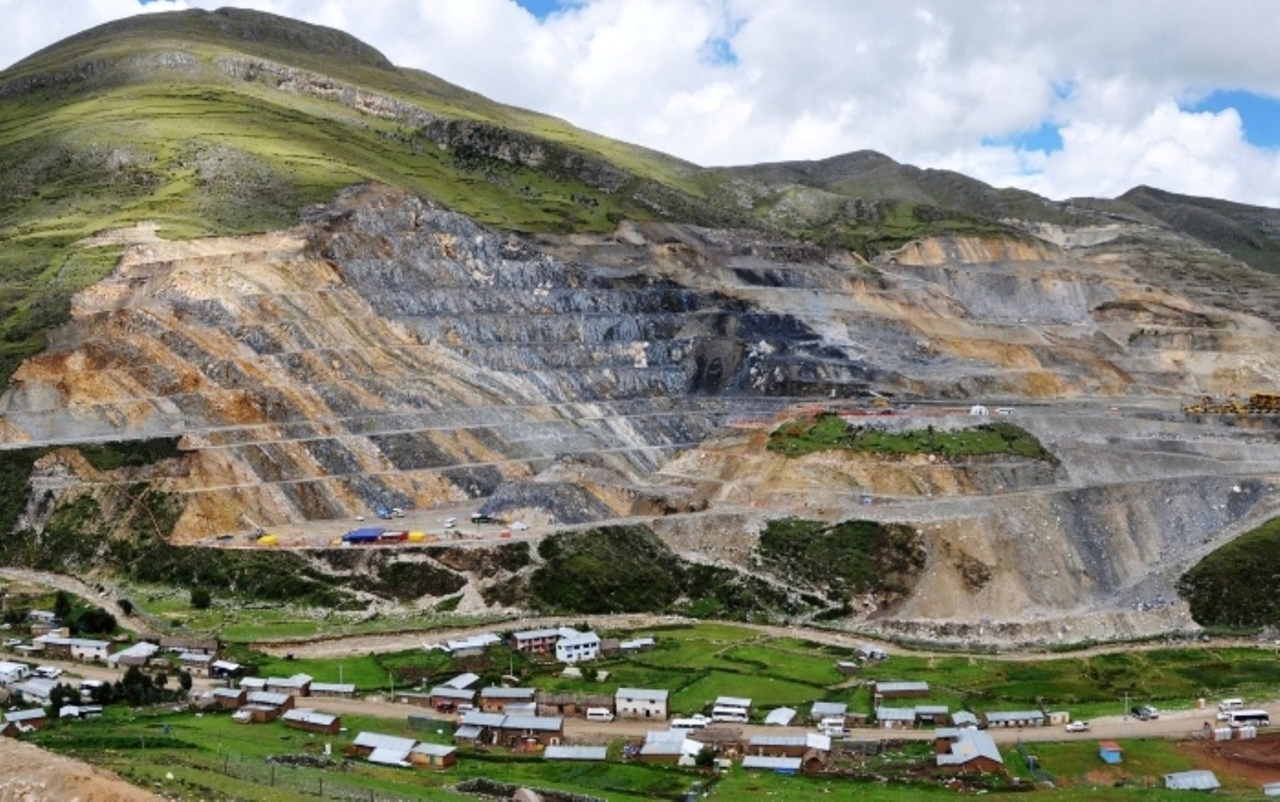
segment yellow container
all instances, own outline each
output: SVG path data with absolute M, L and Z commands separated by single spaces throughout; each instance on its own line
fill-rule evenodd
M 421 531 L 410 531 L 408 537 L 408 541 L 416 543 L 424 542 L 426 539 L 426 533 Z
M 274 546 L 278 545 L 279 541 L 276 535 L 270 534 L 259 538 L 258 544 L 262 546 Z

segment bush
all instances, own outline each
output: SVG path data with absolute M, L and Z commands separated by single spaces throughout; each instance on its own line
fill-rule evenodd
M 210 591 L 206 588 L 202 586 L 196 586 L 191 589 L 190 594 L 190 603 L 193 608 L 199 610 L 206 610 L 211 606 L 212 602 Z

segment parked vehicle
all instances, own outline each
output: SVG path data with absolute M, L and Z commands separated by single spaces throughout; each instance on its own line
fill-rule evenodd
M 1154 707 L 1148 706 L 1134 706 L 1130 711 L 1130 715 L 1143 721 L 1159 719 L 1158 712 Z
M 669 724 L 669 728 L 673 730 L 692 730 L 705 728 L 709 722 L 708 718 L 700 714 L 685 718 L 673 718 Z
M 3 641 L 4 647 L 8 648 L 20 645 L 24 642 L 19 638 L 8 638 Z
M 606 708 L 598 707 L 591 707 L 586 709 L 586 720 L 594 722 L 612 722 L 614 719 L 614 714 Z
M 1252 726 L 1261 727 L 1265 727 L 1270 725 L 1270 715 L 1266 710 L 1256 709 L 1248 710 L 1236 710 L 1229 712 L 1229 726 L 1234 727 Z
M 55 667 L 45 666 L 40 666 L 35 669 L 33 673 L 35 677 L 45 679 L 56 679 L 64 672 L 60 669 Z
M 1090 724 L 1086 721 L 1074 721 L 1067 724 L 1065 728 L 1067 732 L 1088 732 L 1090 729 Z

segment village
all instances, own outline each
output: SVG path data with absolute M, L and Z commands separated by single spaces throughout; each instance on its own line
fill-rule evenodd
M 814 670 L 821 659 L 837 681 L 808 699 L 788 688 L 781 695 L 750 681 L 709 683 L 705 699 L 686 688 L 623 685 L 689 634 L 680 630 L 606 634 L 567 625 L 503 632 L 478 630 L 464 637 L 421 644 L 419 651 L 434 667 L 415 684 L 371 690 L 354 681 L 322 681 L 310 675 L 319 661 L 306 661 L 295 674 L 263 676 L 224 654 L 217 638 L 167 636 L 130 643 L 73 637 L 52 612 L 32 609 L 20 629 L 9 631 L 0 663 L 0 698 L 7 706 L 0 733 L 40 743 L 58 733 L 119 722 L 126 704 L 132 721 L 142 709 L 121 685 L 140 676 L 178 678 L 177 686 L 153 701 L 162 738 L 173 738 L 190 723 L 204 727 L 220 720 L 242 731 L 279 727 L 305 735 L 322 766 L 339 760 L 431 775 L 431 783 L 469 766 L 502 780 L 494 756 L 551 764 L 670 767 L 676 786 L 698 783 L 705 793 L 737 776 L 846 781 L 850 790 L 872 778 L 903 788 L 998 790 L 1029 784 L 1050 789 L 1053 768 L 1032 752 L 1060 742 L 1091 750 L 1099 768 L 1147 787 L 1240 790 L 1240 781 L 1200 766 L 1156 775 L 1126 776 L 1126 749 L 1145 750 L 1150 738 L 1192 740 L 1206 745 L 1276 744 L 1266 729 L 1278 708 L 1275 687 L 1265 699 L 1196 700 L 1190 709 L 1164 710 L 1143 703 L 1084 721 L 1066 708 L 962 707 L 920 675 L 911 658 L 869 643 L 841 653 L 794 657 L 794 664 Z M 1270 782 L 1249 785 L 1256 792 L 1280 795 L 1280 763 L 1275 763 Z M 895 678 L 895 664 L 914 678 Z

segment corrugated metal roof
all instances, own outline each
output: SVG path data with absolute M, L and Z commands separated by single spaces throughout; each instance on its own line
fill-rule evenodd
M 470 740 L 478 739 L 482 731 L 479 726 L 471 725 L 463 725 L 454 734 L 455 738 Z
M 494 686 L 484 687 L 480 692 L 481 698 L 507 699 L 515 699 L 532 698 L 535 693 L 535 689 L 531 688 L 513 688 Z
M 949 712 L 949 708 L 944 705 L 917 705 L 914 709 L 918 715 L 944 715 Z
M 408 765 L 407 761 L 410 750 L 385 747 L 377 747 L 368 755 L 367 760 L 370 762 L 384 765 L 401 766 Z
M 444 757 L 456 752 L 456 747 L 431 743 L 419 743 L 410 751 L 413 753 L 439 757 Z
M 616 692 L 615 698 L 622 699 L 650 701 L 664 701 L 668 699 L 669 691 L 664 689 L 619 688 Z
M 601 746 L 550 746 L 544 752 L 544 758 L 551 760 L 574 760 L 603 761 L 607 759 L 607 747 Z
M 254 704 L 269 705 L 274 707 L 278 707 L 288 703 L 291 698 L 288 694 L 260 691 L 257 691 L 248 693 L 247 701 Z
M 773 710 L 765 717 L 765 725 L 782 726 L 786 726 L 795 718 L 796 710 L 784 707 Z
M 4 720 L 9 721 L 16 722 L 41 719 L 46 717 L 45 711 L 40 708 L 31 709 L 8 712 L 4 714 Z
M 179 662 L 206 663 L 213 663 L 213 655 L 201 653 L 185 652 L 178 655 Z
M 416 743 L 415 739 L 369 732 L 360 732 L 353 742 L 354 746 L 377 749 L 382 748 L 393 750 L 402 750 L 406 755 Z
M 466 690 L 443 686 L 437 686 L 430 691 L 429 695 L 435 697 L 470 700 L 474 699 L 475 695 L 475 691 Z M 403 694 L 407 696 L 410 694 Z
M 443 687 L 458 689 L 465 689 L 479 681 L 480 676 L 474 673 L 468 672 L 454 677 L 446 682 L 442 683 Z
M 312 693 L 339 693 L 354 694 L 356 685 L 348 683 L 318 683 L 312 682 L 310 689 Z
M 321 713 L 311 709 L 294 709 L 285 713 L 282 718 L 286 721 L 293 721 L 326 727 L 330 726 L 338 720 L 337 716 Z
M 969 711 L 960 710 L 952 715 L 952 720 L 955 725 L 977 724 L 979 720 L 976 715 Z
M 949 751 L 937 755 L 937 766 L 961 765 L 979 757 L 985 757 L 1002 764 L 1003 760 L 991 736 L 985 732 L 969 729 L 959 730 L 956 738 L 949 743 Z
M 238 698 L 241 694 L 245 692 L 244 689 L 222 688 L 215 688 L 212 692 L 214 696 L 230 698 Z
M 812 705 L 811 712 L 812 717 L 843 716 L 847 711 L 848 707 L 847 703 L 835 702 L 816 702 Z
M 507 716 L 499 728 L 504 729 L 537 730 L 546 731 L 560 731 L 563 726 L 563 719 L 559 717 L 519 716 Z
M 518 641 L 547 638 L 552 636 L 561 637 L 563 632 L 562 628 L 544 628 L 519 632 L 514 633 L 514 638 Z
M 719 707 L 732 707 L 749 708 L 753 701 L 749 698 L 722 696 L 717 698 L 714 704 Z
M 754 747 L 799 747 L 824 751 L 829 751 L 831 747 L 831 740 L 829 736 L 811 733 L 791 736 L 783 735 L 758 735 L 750 737 L 749 746 Z
M 1045 717 L 1041 711 L 1035 710 L 1033 711 L 991 712 L 986 713 L 987 722 L 1014 722 L 1018 721 L 1043 720 Z
M 1220 783 L 1213 772 L 1208 770 L 1192 770 L 1176 773 L 1166 774 L 1164 778 L 1166 789 L 1177 790 L 1212 791 L 1220 788 Z
M 741 765 L 745 769 L 758 769 L 780 771 L 799 771 L 801 764 L 801 757 L 777 757 L 755 756 L 745 756 Z
M 895 721 L 915 721 L 915 708 L 900 708 L 880 707 L 875 710 L 877 720 L 883 721 L 890 720 Z
M 464 714 L 460 723 L 464 725 L 470 725 L 482 727 L 500 727 L 507 716 L 499 713 L 486 713 L 476 710 L 472 710 Z
M 264 688 L 266 684 L 266 679 L 259 677 L 245 677 L 240 680 L 240 687 L 245 689 Z
M 238 670 L 242 667 L 240 664 L 229 661 L 221 660 L 217 660 L 211 663 L 211 668 L 227 671 L 234 671 Z
M 880 693 L 928 692 L 929 687 L 928 683 L 923 681 L 891 681 L 887 682 L 875 682 L 875 692 Z

